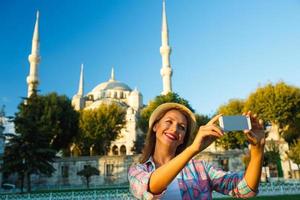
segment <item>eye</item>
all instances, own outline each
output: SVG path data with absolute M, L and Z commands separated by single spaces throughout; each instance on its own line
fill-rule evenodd
M 171 124 L 173 122 L 169 119 L 165 121 L 166 123 Z
M 179 125 L 180 130 L 185 131 L 186 131 L 186 127 L 183 125 Z

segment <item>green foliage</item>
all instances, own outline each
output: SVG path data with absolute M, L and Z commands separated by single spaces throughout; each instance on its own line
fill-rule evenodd
M 142 130 L 143 134 L 138 136 L 137 140 L 135 143 L 133 150 L 137 153 L 141 153 L 148 128 L 148 124 L 151 113 L 160 105 L 164 103 L 171 102 L 179 103 L 184 105 L 189 108 L 193 113 L 194 111 L 194 110 L 190 105 L 188 101 L 181 97 L 176 93 L 174 93 L 170 92 L 169 94 L 156 96 L 154 99 L 150 101 L 148 105 L 141 110 L 140 115 L 138 119 L 138 127 Z
M 160 95 L 155 97 L 154 100 L 150 101 L 148 105 L 141 110 L 140 115 L 138 122 L 138 126 L 145 134 L 148 130 L 148 123 L 151 113 L 160 105 L 167 102 L 173 102 L 182 104 L 189 108 L 193 113 L 194 111 L 194 110 L 190 105 L 187 100 L 186 100 L 181 97 L 176 93 L 171 93 L 171 92 L 165 95 Z
M 87 188 L 89 188 L 90 178 L 91 176 L 95 175 L 99 175 L 100 173 L 100 172 L 97 168 L 90 166 L 92 165 L 88 165 L 83 168 L 85 169 L 83 169 L 78 172 L 77 171 L 77 175 L 84 177 L 86 180 Z
M 280 82 L 274 85 L 272 84 L 268 84 L 263 87 L 259 87 L 255 92 L 251 94 L 245 104 L 244 110 L 250 110 L 254 113 L 257 113 L 258 117 L 273 124 L 278 124 L 281 131 L 285 130 L 287 125 L 294 124 L 296 123 L 297 114 L 299 119 L 300 107 L 300 89 L 296 87 L 288 85 L 283 82 Z
M 71 106 L 70 100 L 65 96 L 59 96 L 54 93 L 44 96 L 40 96 L 35 93 L 32 94 L 30 98 L 26 98 L 25 101 L 20 103 L 18 107 L 19 111 L 15 115 L 14 122 L 17 135 L 12 135 L 5 149 L 4 161 L 4 165 L 3 169 L 7 174 L 18 173 L 22 183 L 22 188 L 25 175 L 28 181 L 27 185 L 29 191 L 31 190 L 30 185 L 30 174 L 41 174 L 50 175 L 53 173 L 54 169 L 51 164 L 57 152 L 62 148 L 66 148 L 77 131 L 78 115 Z
M 217 112 L 226 115 L 241 115 L 243 111 L 245 105 L 245 101 L 240 99 L 232 99 L 226 104 L 222 105 L 219 107 Z
M 265 165 L 272 164 L 276 164 L 279 159 L 280 161 L 280 154 L 278 146 L 277 146 L 273 140 L 271 140 L 271 141 L 267 143 L 266 148 L 267 149 L 265 153 L 264 154 L 264 163 Z
M 242 131 L 235 131 L 233 132 L 228 132 L 221 138 L 216 141 L 216 145 L 218 145 L 222 146 L 225 150 L 232 149 L 236 149 L 234 148 L 242 149 L 246 147 L 247 147 L 247 139 L 245 135 Z M 230 99 L 228 103 L 220 106 L 217 112 L 220 113 L 224 115 L 241 115 L 243 111 L 245 102 L 243 100 L 237 99 Z
M 134 145 L 131 150 L 135 152 L 137 154 L 138 154 L 142 153 L 143 145 L 144 147 L 144 142 L 146 135 L 147 134 L 143 133 L 141 134 L 137 134 L 136 140 L 134 141 Z
M 49 144 L 41 135 L 37 134 L 34 137 L 30 138 L 28 136 L 20 135 L 11 135 L 8 143 L 5 148 L 4 159 L 4 164 L 2 169 L 4 174 L 10 174 L 17 173 L 21 181 L 21 191 L 23 191 L 23 184 L 25 175 L 29 178 L 30 174 L 42 174 L 50 176 L 55 170 L 52 165 L 53 160 L 55 157 L 55 150 L 49 148 Z M 28 192 L 31 190 L 30 185 L 30 179 L 27 179 Z
M 93 146 L 94 148 L 93 150 L 96 154 L 101 155 L 106 154 L 111 143 L 111 141 L 115 140 L 118 136 L 121 130 L 125 125 L 126 121 L 125 117 L 126 113 L 126 110 L 117 104 L 113 103 L 114 104 L 102 104 L 97 108 L 93 110 L 83 110 L 80 114 L 79 126 L 80 128 L 80 135 L 76 141 L 77 146 L 80 148 L 83 155 L 89 155 L 90 151 L 90 147 Z
M 300 139 L 298 139 L 297 142 L 295 142 L 292 144 L 288 153 L 288 157 L 296 164 L 297 164 L 299 169 L 300 169 Z
M 280 153 L 278 145 L 274 142 L 276 141 L 270 140 L 272 141 L 268 141 L 268 143 L 266 145 L 266 150 L 264 154 L 264 160 L 263 164 L 264 166 L 273 165 L 271 164 L 276 165 L 278 173 L 278 177 L 282 177 L 283 175 L 283 173 L 281 163 Z
M 78 133 L 78 114 L 71 105 L 71 101 L 64 95 L 60 96 L 55 93 L 51 93 L 47 95 L 41 96 L 33 95 L 23 103 L 19 104 L 19 111 L 16 115 L 14 121 L 16 128 L 16 132 L 26 135 L 37 134 L 42 135 L 47 140 L 51 147 L 57 151 L 68 148 L 73 139 Z
M 190 144 L 193 141 L 196 136 L 196 135 L 198 132 L 199 127 L 206 124 L 210 121 L 210 117 L 206 116 L 208 115 L 195 114 L 197 126 L 196 130 L 191 134 L 189 142 Z
M 296 142 L 300 139 L 300 113 L 298 113 L 296 117 L 295 121 L 288 125 L 284 132 L 283 131 L 282 136 L 289 145 L 291 145 Z

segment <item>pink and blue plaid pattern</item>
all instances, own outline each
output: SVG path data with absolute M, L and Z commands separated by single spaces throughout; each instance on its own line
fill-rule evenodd
M 256 192 L 252 191 L 248 186 L 244 178 L 244 172 L 232 173 L 234 172 L 225 172 L 221 170 L 216 168 L 204 161 L 200 160 L 196 160 L 192 159 L 183 169 L 177 177 L 177 180 L 179 185 L 181 196 L 183 200 L 193 200 L 195 199 L 208 200 L 212 199 L 212 191 L 214 190 L 220 193 L 232 196 L 238 198 L 246 198 L 251 197 L 256 195 Z M 165 192 L 163 192 L 159 195 L 155 195 L 151 194 L 148 190 L 148 184 L 150 177 L 151 173 L 155 170 L 155 165 L 151 157 L 149 160 L 142 164 L 138 164 L 131 166 L 128 173 L 128 177 L 130 185 L 130 190 L 133 195 L 138 199 L 161 199 Z

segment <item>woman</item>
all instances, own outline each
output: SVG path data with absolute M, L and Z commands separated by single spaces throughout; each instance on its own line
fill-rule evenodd
M 237 173 L 227 172 L 215 168 L 211 165 L 204 161 L 192 159 L 194 156 L 202 151 L 212 143 L 216 139 L 222 137 L 224 133 L 220 129 L 216 124 L 220 115 L 215 116 L 204 126 L 200 127 L 194 140 L 191 145 L 187 145 L 191 133 L 195 130 L 196 122 L 194 114 L 187 108 L 181 104 L 173 103 L 166 103 L 157 107 L 153 112 L 149 120 L 149 128 L 146 139 L 144 150 L 139 164 L 131 166 L 129 170 L 128 177 L 132 194 L 139 199 L 212 199 L 212 191 L 214 190 L 221 193 L 230 195 L 234 197 L 240 197 L 245 198 L 255 196 L 258 188 L 261 172 L 263 158 L 264 140 L 265 136 L 262 125 L 250 112 L 246 113 L 251 117 L 252 129 L 244 131 L 251 145 L 250 152 L 251 158 L 246 172 L 241 172 Z

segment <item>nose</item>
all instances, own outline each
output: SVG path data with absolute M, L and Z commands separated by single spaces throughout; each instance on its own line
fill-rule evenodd
M 175 123 L 173 123 L 170 128 L 171 130 L 172 131 L 176 133 L 179 131 L 179 124 Z

